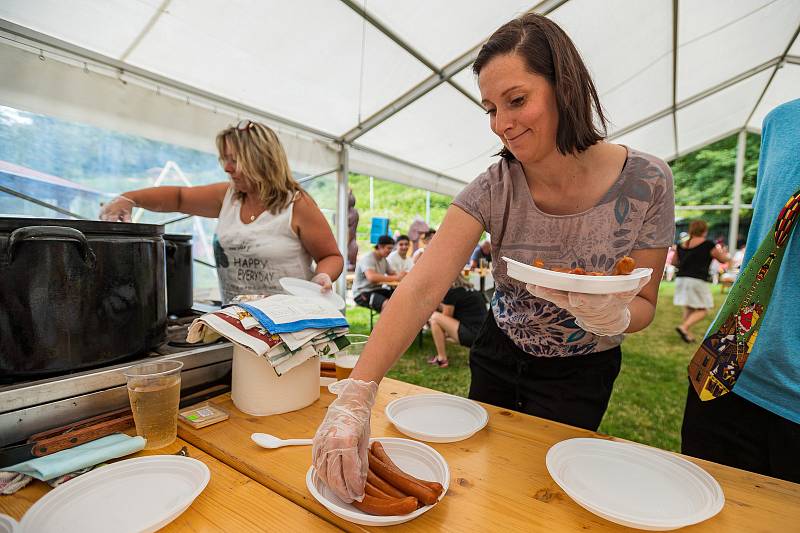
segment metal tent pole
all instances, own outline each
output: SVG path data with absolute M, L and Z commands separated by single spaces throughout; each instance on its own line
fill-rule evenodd
M 739 218 L 741 206 L 741 193 L 743 177 L 746 146 L 747 131 L 743 130 L 739 132 L 735 167 L 734 182 L 729 234 L 728 243 L 729 241 L 729 252 L 732 253 L 737 249 L 737 244 L 739 231 Z
M 346 281 L 348 249 L 348 215 L 349 193 L 348 177 L 349 175 L 349 148 L 347 144 L 342 143 L 339 155 L 339 168 L 337 172 L 337 222 L 336 226 L 337 234 L 337 239 L 340 251 L 344 260 L 344 270 L 337 282 L 336 289 L 339 295 L 346 300 Z
M 426 191 L 426 224 L 430 225 L 430 191 Z

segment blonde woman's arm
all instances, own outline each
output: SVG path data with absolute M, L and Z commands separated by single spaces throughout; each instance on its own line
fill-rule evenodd
M 330 227 L 325 217 L 311 196 L 303 191 L 294 203 L 292 222 L 292 227 L 304 247 L 314 259 L 317 265 L 315 279 L 323 274 L 328 276 L 332 282 L 340 276 L 343 270 L 344 261 Z
M 100 215 L 100 220 L 123 221 L 129 221 L 131 210 L 136 207 L 158 212 L 177 212 L 204 217 L 215 218 L 219 216 L 225 194 L 229 186 L 228 181 L 209 185 L 192 187 L 174 186 L 164 186 L 147 188 L 126 192 L 103 206 Z

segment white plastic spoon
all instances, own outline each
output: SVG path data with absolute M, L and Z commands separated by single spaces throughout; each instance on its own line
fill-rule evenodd
M 264 448 L 272 449 L 286 446 L 301 445 L 312 445 L 312 439 L 281 439 L 272 435 L 264 433 L 253 433 L 250 438 L 258 445 Z

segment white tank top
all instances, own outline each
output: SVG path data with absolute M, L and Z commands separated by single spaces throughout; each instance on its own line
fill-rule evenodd
M 244 224 L 240 219 L 241 200 L 235 197 L 233 188 L 229 186 L 223 201 L 214 238 L 214 250 L 221 292 L 224 304 L 239 294 L 255 294 L 270 295 L 284 293 L 279 283 L 279 278 L 290 277 L 310 280 L 313 275 L 312 259 L 291 226 L 294 201 L 287 208 L 275 215 L 266 210 L 249 224 Z

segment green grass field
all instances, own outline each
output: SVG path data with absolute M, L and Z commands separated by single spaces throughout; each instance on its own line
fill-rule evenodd
M 662 282 L 656 316 L 653 322 L 646 330 L 628 336 L 622 345 L 623 353 L 622 371 L 616 381 L 608 410 L 600 427 L 600 432 L 674 451 L 680 451 L 680 428 L 688 384 L 686 377 L 686 367 L 694 352 L 695 346 L 684 343 L 674 330 L 681 316 L 682 310 L 671 303 L 675 284 Z M 389 373 L 389 377 L 426 387 L 466 397 L 469 387 L 470 373 L 468 363 L 468 349 L 448 343 L 449 369 L 440 369 L 425 362 L 435 351 L 430 334 L 424 334 L 422 349 L 416 340 Z M 369 333 L 369 312 L 363 308 L 348 308 L 347 317 L 354 333 Z M 713 290 L 717 307 L 702 323 L 694 326 L 695 337 L 701 337 L 724 298 L 717 285 Z

